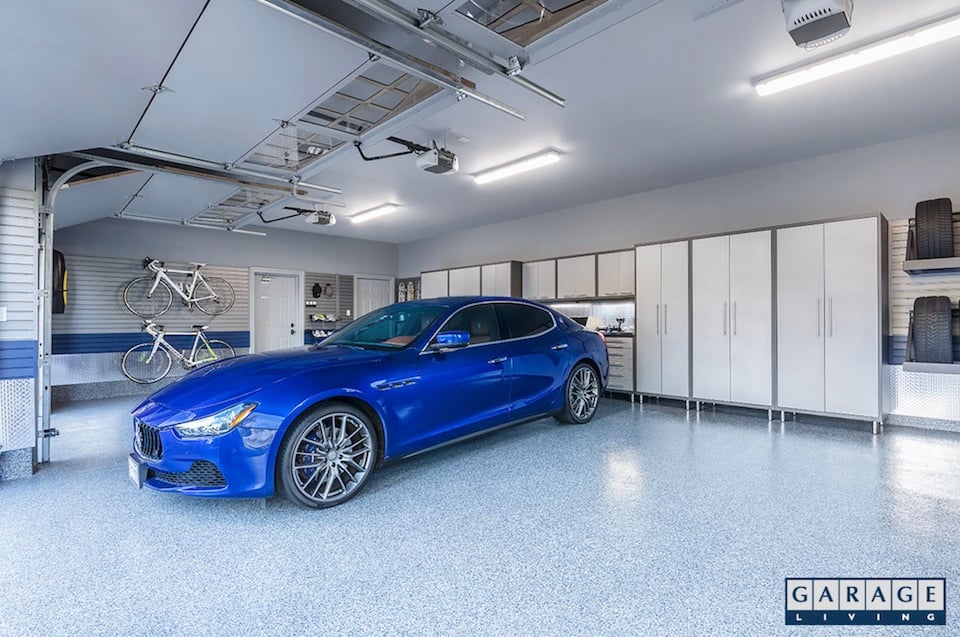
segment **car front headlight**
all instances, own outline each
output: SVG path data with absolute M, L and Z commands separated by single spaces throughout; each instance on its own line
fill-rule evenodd
M 173 427 L 180 436 L 188 438 L 217 436 L 228 432 L 238 425 L 254 411 L 258 403 L 249 402 L 239 404 L 207 417 L 177 425 Z

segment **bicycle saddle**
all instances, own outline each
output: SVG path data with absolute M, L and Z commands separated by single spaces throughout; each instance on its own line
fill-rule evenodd
M 204 263 L 191 262 L 190 265 L 194 266 L 198 268 L 204 267 L 208 264 Z
M 193 325 L 192 327 L 193 329 L 203 331 L 209 329 L 209 325 Z

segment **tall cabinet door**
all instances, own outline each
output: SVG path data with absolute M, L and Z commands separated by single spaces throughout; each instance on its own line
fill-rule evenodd
M 769 230 L 751 233 L 732 235 L 730 241 L 730 400 L 739 403 L 772 406 L 772 330 L 773 326 L 772 307 L 772 234 Z
M 880 304 L 879 277 L 880 257 L 878 218 L 867 218 L 824 224 L 825 297 L 826 301 L 825 396 L 827 412 L 878 418 L 880 409 L 880 338 L 879 329 Z
M 693 352 L 693 397 L 699 399 L 730 401 L 730 236 L 722 236 L 695 240 L 692 242 Z
M 665 243 L 661 247 L 661 289 L 662 321 L 661 355 L 662 392 L 665 396 L 688 397 L 690 392 L 689 371 L 689 293 L 688 242 Z
M 636 283 L 636 345 L 635 354 L 636 392 L 643 394 L 660 394 L 662 390 L 661 373 L 661 306 L 660 302 L 661 288 L 661 245 L 656 245 L 638 246 L 635 251 Z
M 777 403 L 779 408 L 809 411 L 825 411 L 824 383 L 824 259 L 823 224 L 798 227 L 777 230 L 777 323 L 778 327 L 777 384 Z

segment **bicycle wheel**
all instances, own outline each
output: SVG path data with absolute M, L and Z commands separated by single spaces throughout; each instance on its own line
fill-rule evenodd
M 137 345 L 129 349 L 123 356 L 121 363 L 121 368 L 125 376 L 134 382 L 141 384 L 147 384 L 159 381 L 169 373 L 172 363 L 169 353 L 161 347 L 151 355 L 154 343 L 150 342 Z
M 234 348 L 229 344 L 224 341 L 217 339 L 208 339 L 209 348 L 201 343 L 196 354 L 195 364 L 198 366 L 224 359 L 236 357 Z
M 149 291 L 154 281 L 154 277 L 140 277 L 131 281 L 125 286 L 122 296 L 124 306 L 132 313 L 143 318 L 151 318 L 161 315 L 169 309 L 172 303 L 172 292 L 163 280 L 150 296 Z
M 231 309 L 235 301 L 235 291 L 231 284 L 223 278 L 217 277 L 204 277 L 203 281 L 199 283 L 194 291 L 194 302 L 199 310 L 209 315 L 220 315 Z

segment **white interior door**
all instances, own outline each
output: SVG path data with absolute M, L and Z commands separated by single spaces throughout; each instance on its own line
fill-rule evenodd
M 303 335 L 302 326 L 303 314 L 300 304 L 300 292 L 301 280 L 298 275 L 256 271 L 253 275 L 254 309 L 254 351 L 263 352 L 294 347 L 303 345 Z
M 880 407 L 879 390 L 880 386 L 879 272 L 878 221 L 875 217 L 825 224 L 824 230 L 825 296 L 826 300 L 825 405 L 827 412 L 878 418 Z
M 772 402 L 772 330 L 773 326 L 772 307 L 772 282 L 771 231 L 731 235 L 730 240 L 730 297 L 731 301 L 730 380 L 730 400 L 739 403 L 770 406 Z
M 637 393 L 658 395 L 662 392 L 661 361 L 661 309 L 660 305 L 661 285 L 661 245 L 656 245 L 638 246 L 635 251 L 636 283 L 636 328 L 635 332 L 636 344 L 636 381 Z
M 391 304 L 393 300 L 393 284 L 391 278 L 357 276 L 355 279 L 356 283 L 356 316 L 360 317 L 372 311 Z
M 692 241 L 693 351 L 693 397 L 699 399 L 730 401 L 730 236 L 719 236 Z
M 777 230 L 777 323 L 778 327 L 777 350 L 777 403 L 780 408 L 807 411 L 823 411 L 825 406 L 824 389 L 824 263 L 823 224 Z
M 661 248 L 661 279 L 662 331 L 662 393 L 667 396 L 684 397 L 690 396 L 689 363 L 689 323 L 688 242 L 664 243 Z

